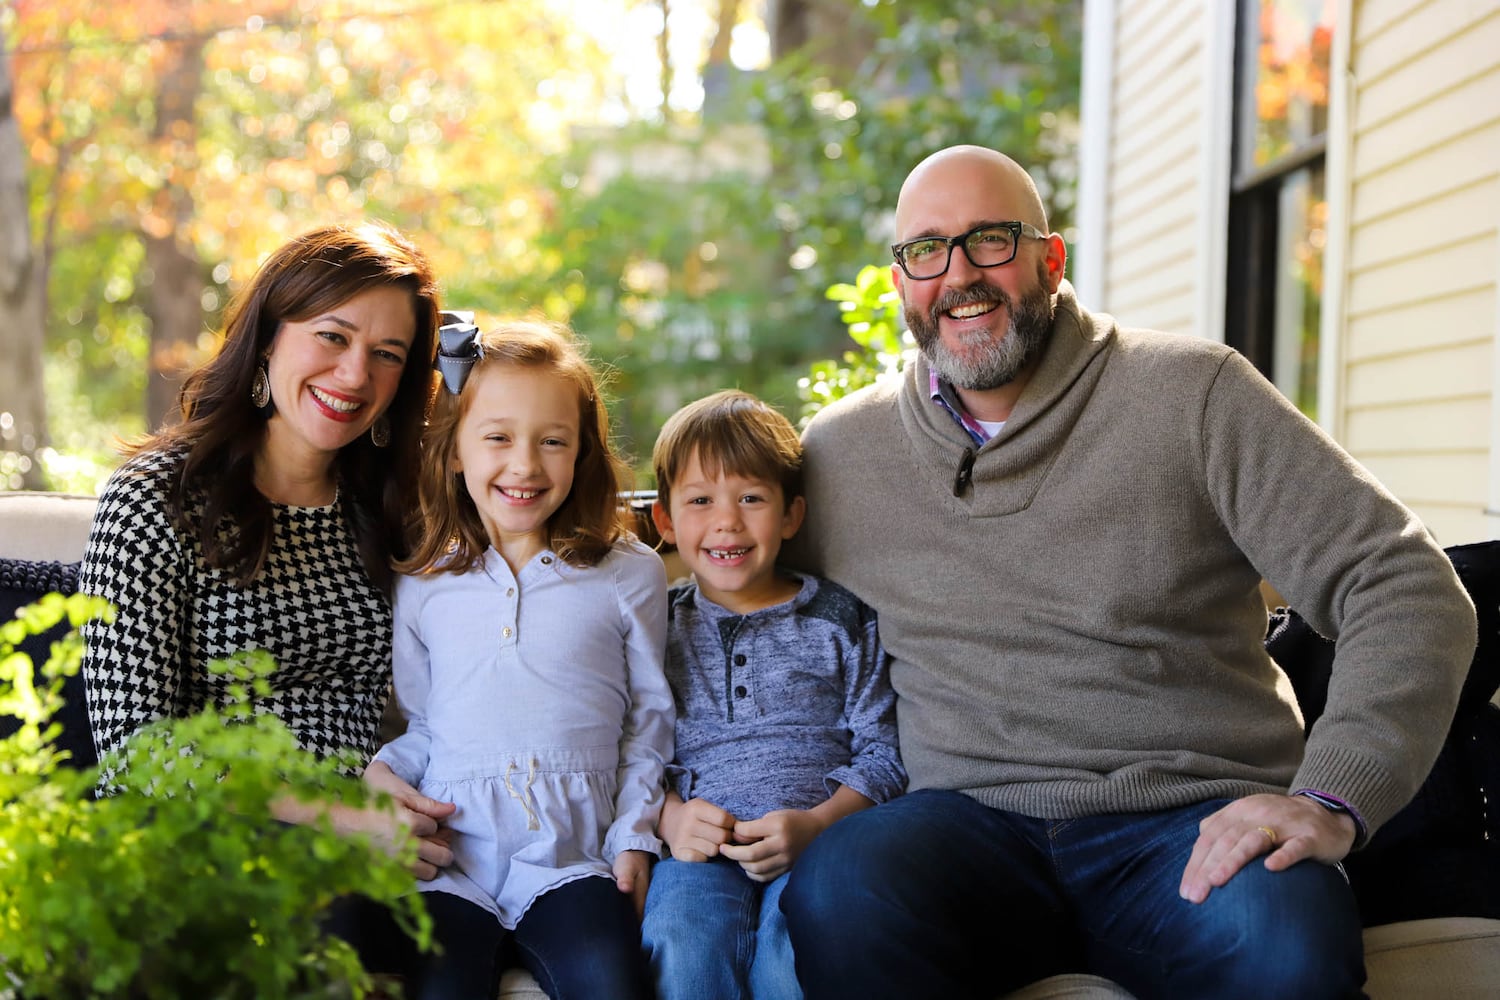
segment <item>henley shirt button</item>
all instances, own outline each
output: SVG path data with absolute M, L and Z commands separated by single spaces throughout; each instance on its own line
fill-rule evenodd
M 739 666 L 745 665 L 746 661 L 745 655 L 741 654 L 737 654 L 734 658 L 734 665 Z
M 735 696 L 738 698 L 743 698 L 747 696 L 748 692 L 746 687 L 742 685 L 735 687 Z

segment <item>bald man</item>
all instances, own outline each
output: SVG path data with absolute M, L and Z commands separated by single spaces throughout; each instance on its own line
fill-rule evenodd
M 808 519 L 799 556 L 805 567 L 843 583 L 876 609 L 898 699 L 900 743 L 914 792 L 837 824 L 798 862 L 783 899 L 807 998 L 992 997 L 1053 973 L 1086 970 L 1112 979 L 1139 997 L 1353 998 L 1364 981 L 1359 914 L 1337 862 L 1410 799 L 1435 759 L 1475 645 L 1475 614 L 1447 558 L 1414 516 L 1230 348 L 1201 339 L 1120 327 L 1111 317 L 1085 311 L 1064 279 L 1065 241 L 1051 230 L 1034 182 L 1011 158 L 963 145 L 932 154 L 908 176 L 897 202 L 893 276 L 921 354 L 898 383 L 872 387 L 823 410 L 805 432 Z M 1327 709 L 1307 738 L 1287 681 L 1262 648 L 1268 618 L 1258 588 L 1263 575 L 1322 633 L 1339 638 Z

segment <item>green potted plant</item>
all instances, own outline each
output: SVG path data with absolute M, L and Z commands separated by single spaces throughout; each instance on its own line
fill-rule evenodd
M 237 679 L 230 706 L 148 726 L 129 741 L 121 756 L 84 771 L 67 768 L 53 746 L 62 680 L 80 669 L 80 624 L 111 609 L 92 598 L 51 594 L 0 626 L 0 711 L 19 718 L 20 729 L 0 742 L 0 997 L 258 998 L 366 996 L 375 986 L 348 945 L 325 935 L 319 919 L 334 898 L 357 892 L 390 906 L 423 947 L 431 928 L 407 866 L 410 856 L 391 857 L 364 838 L 339 835 L 329 824 L 287 825 L 272 819 L 271 804 L 285 796 L 362 806 L 367 794 L 361 783 L 302 749 L 278 718 L 254 712 L 254 701 L 268 692 L 274 664 L 268 654 L 255 651 L 214 665 Z M 54 645 L 39 679 L 19 643 L 64 621 L 72 629 Z M 102 771 L 116 793 L 96 799 L 92 793 Z

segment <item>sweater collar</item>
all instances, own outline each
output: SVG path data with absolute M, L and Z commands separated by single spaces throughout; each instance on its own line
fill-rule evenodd
M 973 515 L 999 515 L 1024 509 L 1036 494 L 1046 473 L 1084 409 L 1092 389 L 1101 376 L 1116 334 L 1115 320 L 1106 315 L 1093 316 L 1081 308 L 1070 283 L 1064 280 L 1059 287 L 1051 336 L 1036 369 L 1000 433 L 977 450 L 956 422 L 930 398 L 930 365 L 922 355 L 908 368 L 900 397 L 901 418 L 916 457 L 930 481 L 951 502 Z

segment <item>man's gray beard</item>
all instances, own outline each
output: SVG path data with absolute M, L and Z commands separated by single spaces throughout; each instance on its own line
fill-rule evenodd
M 921 351 L 941 377 L 956 387 L 971 390 L 989 390 L 1008 384 L 1021 374 L 1032 361 L 1040 356 L 1051 335 L 1054 309 L 1051 296 L 1039 282 L 1020 296 L 1019 305 L 1002 289 L 983 282 L 941 298 L 928 314 L 909 308 L 905 312 L 908 325 Z M 994 301 L 1005 307 L 1009 320 L 1005 335 L 997 338 L 992 330 L 977 330 L 965 337 L 964 346 L 970 349 L 961 355 L 943 342 L 939 330 L 939 315 L 959 305 Z

